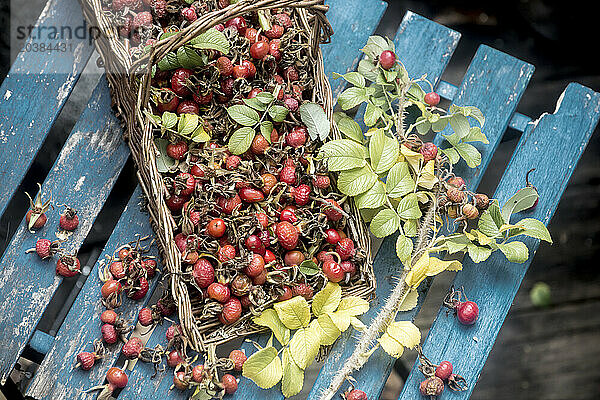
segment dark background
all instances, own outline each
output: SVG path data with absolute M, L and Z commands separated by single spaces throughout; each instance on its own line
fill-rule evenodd
M 600 218 L 598 214 L 600 198 L 600 136 L 597 129 L 576 169 L 549 228 L 555 242 L 553 246 L 542 244 L 526 276 L 473 395 L 472 399 L 598 399 L 600 395 L 600 371 L 596 366 L 600 351 L 600 283 L 598 269 Z M 517 111 L 536 119 L 543 112 L 553 113 L 556 101 L 569 82 L 576 81 L 600 92 L 600 68 L 597 63 L 596 16 L 588 7 L 591 2 L 518 1 L 484 2 L 446 0 L 421 2 L 391 0 L 377 33 L 393 37 L 404 14 L 408 9 L 461 32 L 463 37 L 442 79 L 458 85 L 479 44 L 486 44 L 535 65 L 536 71 L 518 107 Z M 23 191 L 36 191 L 35 183 L 43 181 L 97 81 L 100 71 L 90 65 L 75 89 L 7 212 L 0 222 L 0 251 L 4 250 L 8 239 L 28 208 Z M 129 163 L 80 253 L 83 262 L 96 258 L 118 217 L 118 213 L 135 185 L 133 171 Z M 44 0 L 24 0 L 11 11 L 8 0 L 0 0 L 0 80 L 4 78 L 13 61 L 10 55 L 10 22 L 19 21 L 19 26 L 34 23 L 45 4 Z M 508 130 L 483 180 L 479 191 L 492 193 L 518 141 L 518 133 Z M 416 323 L 424 330 L 428 328 L 452 277 L 447 273 L 438 278 Z M 545 308 L 534 307 L 529 298 L 529 289 L 540 280 L 550 285 L 552 292 L 552 304 Z M 382 399 L 396 399 L 401 389 L 405 366 L 399 362 L 397 370 L 390 378 Z M 51 332 L 61 318 L 61 307 L 56 307 L 39 326 Z M 69 304 L 69 288 L 62 285 L 62 304 Z M 404 365 L 412 365 L 411 357 L 404 357 Z M 15 396 L 3 388 L 8 399 Z M 564 143 L 564 147 L 580 145 L 576 143 Z

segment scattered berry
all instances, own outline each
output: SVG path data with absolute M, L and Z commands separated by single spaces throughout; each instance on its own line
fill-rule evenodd
M 286 221 L 281 221 L 276 226 L 276 233 L 278 241 L 284 249 L 291 250 L 295 248 L 298 242 L 299 236 L 298 231 L 295 226 L 290 223 Z
M 56 265 L 56 273 L 64 277 L 74 277 L 80 273 L 80 263 L 76 256 L 64 255 L 59 258 Z
M 151 308 L 145 307 L 139 311 L 138 318 L 139 324 L 145 327 L 152 325 L 154 322 Z
M 460 323 L 464 325 L 471 325 L 475 323 L 478 318 L 479 314 L 479 309 L 476 303 L 472 301 L 466 301 L 458 304 L 456 308 L 457 316 Z
M 357 389 L 354 389 L 350 391 L 345 395 L 345 400 L 368 400 L 368 398 L 365 392 Z
M 448 361 L 442 361 L 436 368 L 435 372 L 435 376 L 445 381 L 446 380 L 451 376 L 453 369 L 453 365 Z
M 236 378 L 233 375 L 229 374 L 224 374 L 222 378 L 221 382 L 224 388 L 226 394 L 232 394 L 236 392 L 238 387 L 238 383 Z
M 122 348 L 122 352 L 123 356 L 127 359 L 134 359 L 138 358 L 144 346 L 140 338 L 138 337 L 132 337 L 124 344 Z
M 232 350 L 229 356 L 229 360 L 230 359 L 233 361 L 234 365 L 234 370 L 237 371 L 241 371 L 243 366 L 243 365 L 247 359 L 247 357 L 243 351 L 239 350 Z

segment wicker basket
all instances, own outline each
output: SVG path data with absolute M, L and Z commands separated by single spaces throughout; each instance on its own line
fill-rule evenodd
M 209 344 L 218 344 L 263 330 L 251 322 L 252 314 L 248 312 L 237 322 L 231 325 L 222 325 L 217 320 L 200 323 L 195 317 L 195 307 L 190 296 L 190 287 L 182 277 L 181 254 L 174 241 L 175 222 L 165 201 L 168 194 L 156 164 L 158 150 L 154 142 L 152 125 L 145 113 L 150 107 L 151 66 L 167 54 L 208 29 L 235 17 L 258 10 L 285 8 L 292 11 L 292 16 L 309 35 L 310 41 L 307 51 L 312 63 L 313 86 L 312 101 L 323 105 L 329 119 L 333 121 L 333 100 L 330 86 L 324 72 L 322 55 L 319 45 L 331 36 L 331 28 L 324 15 L 328 8 L 322 0 L 242 0 L 225 8 L 200 15 L 196 21 L 173 36 L 157 42 L 149 53 L 134 61 L 131 56 L 128 40 L 123 41 L 103 11 L 100 0 L 82 0 L 85 17 L 91 25 L 99 28 L 101 33 L 96 45 L 102 57 L 115 106 L 126 127 L 126 137 L 136 164 L 138 179 L 148 199 L 150 216 L 169 276 L 169 288 L 176 303 L 183 332 L 194 350 L 204 352 Z M 362 261 L 358 267 L 360 279 L 357 284 L 342 287 L 345 293 L 369 299 L 375 291 L 375 278 L 373 273 L 369 234 L 353 204 L 346 202 L 343 207 L 351 217 L 347 219 L 347 230 L 361 251 Z M 340 134 L 333 122 L 331 138 L 340 138 Z

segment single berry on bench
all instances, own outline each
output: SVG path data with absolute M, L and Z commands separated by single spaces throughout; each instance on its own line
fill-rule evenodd
M 457 317 L 460 322 L 465 325 L 471 325 L 475 323 L 478 318 L 479 314 L 479 309 L 476 303 L 472 301 L 464 301 L 466 302 L 459 303 L 456 308 L 457 313 Z

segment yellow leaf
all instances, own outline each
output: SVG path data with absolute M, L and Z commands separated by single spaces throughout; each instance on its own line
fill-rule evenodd
M 289 344 L 290 354 L 298 366 L 302 369 L 306 369 L 312 362 L 319 352 L 320 344 L 320 339 L 319 332 L 314 327 L 314 325 L 311 325 L 307 328 L 299 328 L 294 334 Z
M 414 348 L 420 343 L 421 339 L 421 334 L 418 328 L 410 321 L 395 321 L 388 326 L 386 333 L 400 344 L 405 347 L 410 348 Z
M 393 338 L 386 332 L 378 340 L 378 341 L 384 351 L 392 357 L 397 358 L 401 357 L 405 348 L 397 341 Z
M 485 246 L 492 242 L 492 239 L 491 239 L 487 236 L 478 230 L 475 230 L 475 231 L 477 235 L 478 243 L 479 241 L 480 245 Z
M 328 313 L 328 314 L 333 322 L 336 326 L 341 332 L 346 331 L 349 327 L 351 320 L 352 316 L 346 311 L 337 311 L 332 313 Z
M 274 308 L 282 323 L 289 329 L 296 329 L 308 326 L 310 319 L 310 307 L 304 297 L 300 296 L 293 297 L 295 298 L 274 304 Z
M 403 301 L 398 309 L 399 312 L 402 312 L 409 311 L 416 307 L 418 303 L 418 294 L 417 290 L 411 290 Z
M 284 326 L 275 310 L 271 308 L 265 310 L 258 316 L 253 318 L 253 322 L 257 325 L 269 328 L 275 335 L 280 344 L 285 345 L 289 342 L 290 336 L 290 330 Z
M 429 262 L 429 266 L 427 272 L 427 276 L 434 276 L 448 269 L 448 268 L 452 268 L 453 270 L 457 270 L 457 265 L 461 266 L 460 262 L 455 260 L 445 261 L 439 259 L 435 257 L 430 257 Z
M 413 288 L 417 288 L 421 282 L 426 278 L 429 265 L 429 253 L 427 250 L 419 259 L 411 269 L 407 275 L 405 282 Z
M 283 374 L 281 385 L 282 394 L 287 398 L 295 395 L 301 392 L 304 382 L 304 372 L 295 362 L 291 356 L 288 348 L 284 348 L 282 356 Z
M 319 292 L 315 295 L 313 299 L 312 308 L 313 314 L 317 317 L 321 315 L 326 313 L 335 311 L 339 306 L 342 294 L 341 286 L 338 283 L 328 282 L 326 286 Z
M 419 171 L 421 163 L 424 159 L 422 154 L 413 151 L 409 149 L 405 146 L 401 144 L 400 149 L 401 153 L 406 159 L 409 164 L 410 164 L 414 171 Z
M 344 311 L 348 313 L 352 316 L 361 315 L 369 310 L 369 303 L 365 300 L 359 297 L 355 296 L 348 296 L 341 300 L 337 311 Z
M 418 185 L 427 189 L 432 189 L 433 187 L 438 181 L 437 177 L 435 175 L 435 170 L 434 166 L 435 164 L 434 160 L 430 160 L 423 168 L 421 171 L 421 174 L 418 180 Z
M 328 314 L 323 314 L 316 319 L 312 321 L 310 326 L 317 332 L 320 337 L 320 345 L 332 345 L 337 339 L 340 336 L 341 332 Z
M 283 372 L 281 361 L 278 356 L 278 352 L 276 348 L 272 347 L 267 347 L 260 350 L 250 356 L 243 365 L 243 376 L 254 381 L 260 388 L 265 389 L 271 388 L 281 380 Z

